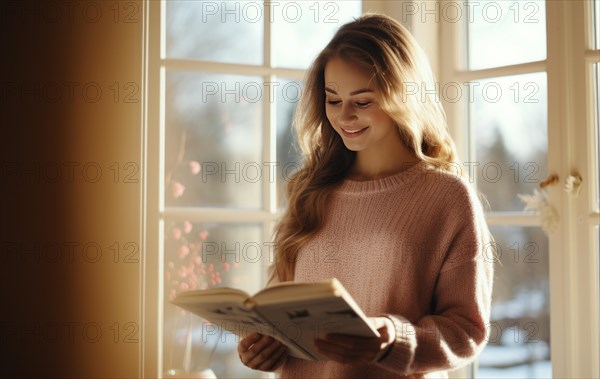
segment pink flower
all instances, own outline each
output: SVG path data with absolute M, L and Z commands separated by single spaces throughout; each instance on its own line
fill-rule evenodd
M 173 197 L 173 198 L 177 199 L 182 196 L 185 190 L 185 186 L 179 182 L 175 181 L 172 181 L 171 186 L 171 193 Z
M 179 289 L 183 291 L 188 290 L 189 288 L 189 287 L 188 283 L 184 282 L 183 282 L 179 285 Z
M 176 227 L 172 229 L 172 235 L 175 240 L 179 240 L 181 237 L 182 233 L 181 229 L 180 229 Z
M 193 175 L 197 175 L 201 170 L 201 166 L 199 162 L 195 161 L 189 161 L 189 167 L 190 171 Z
M 202 230 L 204 231 L 199 232 L 199 235 L 200 239 L 204 241 L 207 237 L 208 236 L 208 232 L 206 230 Z
M 184 278 L 186 277 L 188 273 L 187 269 L 183 266 L 182 266 L 178 269 L 178 273 L 179 277 Z
M 184 259 L 189 253 L 190 251 L 187 245 L 181 245 L 178 250 L 178 255 L 180 259 Z
M 183 228 L 184 232 L 187 234 L 191 232 L 193 227 L 191 223 L 188 221 L 184 221 Z
M 223 263 L 223 267 L 225 272 L 229 272 L 229 271 L 231 267 L 229 263 L 228 262 L 224 262 L 226 263 Z

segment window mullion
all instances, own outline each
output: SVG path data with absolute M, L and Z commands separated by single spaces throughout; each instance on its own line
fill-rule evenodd
M 164 211 L 160 213 L 160 216 L 166 219 L 185 220 L 196 222 L 216 223 L 252 223 L 266 221 L 270 221 L 275 217 L 273 213 L 265 210 L 253 210 L 235 209 L 221 208 L 199 207 L 167 207 Z
M 599 353 L 598 344 L 598 253 L 593 251 L 592 229 L 585 220 L 591 209 L 589 199 L 589 168 L 590 143 L 586 142 L 587 130 L 591 125 L 586 109 L 589 103 L 586 97 L 586 68 L 585 24 L 580 21 L 585 19 L 584 2 L 552 1 L 547 3 L 548 67 L 548 163 L 549 173 L 558 173 L 564 183 L 566 176 L 578 171 L 584 178 L 584 185 L 578 199 L 557 186 L 550 189 L 550 200 L 556 207 L 561 219 L 559 230 L 550 235 L 550 273 L 552 356 L 560 359 L 553 359 L 553 375 L 560 377 L 599 377 L 598 358 Z
M 550 288 L 551 329 L 551 350 L 553 375 L 559 377 L 570 377 L 573 371 L 571 367 L 575 354 L 573 340 L 570 336 L 570 330 L 564 326 L 573 324 L 573 316 L 569 305 L 570 289 L 568 285 L 572 276 L 569 241 L 569 234 L 568 227 L 561 226 L 561 232 L 549 235 L 549 250 L 550 260 L 549 264 Z M 566 53 L 565 48 L 566 43 L 564 34 L 558 31 L 564 27 L 563 13 L 565 4 L 561 2 L 549 2 L 546 7 L 547 15 L 547 55 L 548 105 L 548 172 L 562 172 L 562 165 L 568 146 L 562 144 L 567 142 L 566 121 L 566 113 L 561 99 L 567 98 L 566 80 L 561 80 L 566 74 L 563 57 Z M 564 223 L 568 209 L 562 203 L 561 193 L 551 188 L 549 192 L 552 201 L 560 213 Z
M 596 165 L 594 161 L 595 147 L 599 142 L 593 138 L 595 117 L 593 102 L 594 98 L 592 65 L 586 62 L 586 52 L 591 43 L 591 2 L 577 2 L 571 4 L 567 26 L 573 33 L 570 46 L 572 50 L 567 56 L 572 74 L 569 83 L 572 87 L 572 94 L 569 104 L 573 124 L 569 129 L 573 134 L 573 161 L 569 171 L 565 175 L 571 174 L 575 171 L 581 174 L 585 181 L 578 196 L 568 195 L 570 199 L 569 203 L 573 208 L 571 222 L 575 229 L 575 249 L 572 253 L 575 259 L 576 276 L 573 285 L 575 294 L 577 323 L 580 327 L 578 336 L 581 349 L 577 367 L 580 371 L 573 373 L 577 376 L 600 377 L 600 363 L 597 359 L 600 355 L 600 317 L 599 258 L 593 227 L 587 222 L 586 217 L 591 214 L 595 206 L 595 193 L 594 189 Z
M 456 76 L 460 83 L 491 78 L 506 76 L 519 75 L 540 72 L 544 72 L 546 69 L 546 60 L 542 61 L 539 61 L 507 66 L 486 69 L 467 71 L 461 71 L 456 73 Z
M 163 144 L 164 135 L 161 135 L 162 119 L 163 84 L 161 80 L 161 50 L 164 45 L 161 41 L 163 29 L 158 27 L 164 20 L 162 2 L 142 2 L 143 20 L 143 57 L 142 100 L 143 104 L 142 157 L 142 218 L 140 256 L 140 326 L 141 342 L 139 346 L 140 360 L 139 377 L 159 377 L 162 371 L 163 296 L 163 281 L 163 223 L 160 217 L 164 189 L 162 167 L 164 149 Z
M 274 86 L 269 83 L 274 83 L 275 77 L 272 73 L 273 64 L 272 45 L 272 25 L 270 21 L 270 14 L 266 14 L 271 9 L 266 3 L 264 7 L 266 16 L 263 19 L 264 30 L 263 37 L 263 44 L 264 48 L 263 55 L 263 67 L 267 70 L 263 75 L 263 82 L 264 80 L 262 101 L 263 109 L 263 126 L 262 130 L 263 136 L 262 140 L 263 150 L 263 162 L 259 163 L 263 168 L 266 163 L 275 161 L 275 128 L 276 124 L 274 104 L 275 94 Z M 263 184 L 263 210 L 270 212 L 275 212 L 275 206 L 273 199 L 275 196 L 275 187 L 274 178 L 270 177 L 271 172 L 270 165 L 267 165 L 268 170 L 268 174 L 262 176 Z
M 489 226 L 541 226 L 542 224 L 539 214 L 527 214 L 520 212 L 491 212 L 486 214 L 486 221 Z
M 262 176 L 263 192 L 263 212 L 266 216 L 262 221 L 262 238 L 264 242 L 270 242 L 271 238 L 273 220 L 276 210 L 276 175 L 271 176 L 273 172 L 270 162 L 276 162 L 276 119 L 274 99 L 275 99 L 275 86 L 266 83 L 274 83 L 276 78 L 273 72 L 272 29 L 270 4 L 265 1 L 263 8 L 265 10 L 263 20 L 264 29 L 263 36 L 263 65 L 267 70 L 263 77 L 265 84 L 263 87 L 263 96 L 262 100 L 263 104 L 263 161 L 261 167 L 267 167 L 268 174 Z M 270 259 L 261 259 L 263 267 L 261 273 L 266 274 L 269 263 Z M 261 287 L 265 285 L 268 279 L 264 274 L 261 280 Z
M 443 19 L 442 20 L 440 29 L 441 47 L 440 55 L 447 64 L 440 64 L 440 74 L 439 79 L 442 85 L 449 83 L 460 83 L 457 73 L 466 67 L 463 55 L 464 47 L 462 43 L 466 34 L 461 22 L 453 23 Z M 448 126 L 452 137 L 455 143 L 461 159 L 465 161 L 469 161 L 471 157 L 469 143 L 469 136 L 464 127 L 467 123 L 468 118 L 466 113 L 468 96 L 462 96 L 457 102 L 449 102 L 442 95 L 441 99 L 446 114 Z
M 200 72 L 232 74 L 241 75 L 246 75 L 261 76 L 274 74 L 275 75 L 289 77 L 296 79 L 302 79 L 305 70 L 290 68 L 275 68 L 264 65 L 241 64 L 187 59 L 173 58 L 166 58 L 162 60 L 163 65 L 170 71 L 177 71 Z

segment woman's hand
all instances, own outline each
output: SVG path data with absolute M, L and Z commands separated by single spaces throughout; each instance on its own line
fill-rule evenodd
M 272 337 L 257 333 L 253 333 L 240 341 L 238 345 L 238 351 L 240 359 L 244 365 L 255 370 L 268 371 L 274 371 L 284 363 L 287 358 L 287 347 Z
M 316 339 L 315 344 L 320 353 L 324 354 L 332 360 L 342 363 L 361 363 L 366 364 L 378 360 L 391 346 L 395 339 L 395 328 L 391 320 L 385 317 L 369 318 L 380 334 L 381 338 L 370 338 L 360 337 L 338 334 L 328 334 L 325 339 Z

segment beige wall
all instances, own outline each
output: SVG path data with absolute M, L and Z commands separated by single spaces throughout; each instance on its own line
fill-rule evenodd
M 2 77 L 0 81 L 1 133 L 0 185 L 2 189 L 2 215 L 1 239 L 3 310 L 0 325 L 3 377 L 138 377 L 140 332 L 139 259 L 140 190 L 142 19 L 141 1 L 115 2 L 111 1 L 53 2 L 43 4 L 27 1 L 4 3 L 0 14 L 2 49 Z M 115 256 L 116 243 L 121 253 Z

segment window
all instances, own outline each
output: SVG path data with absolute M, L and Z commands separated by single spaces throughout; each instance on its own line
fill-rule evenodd
M 496 241 L 498 260 L 489 344 L 472 370 L 476 377 L 599 377 L 600 333 L 600 244 L 600 188 L 598 138 L 600 131 L 600 0 L 559 2 L 538 0 L 478 1 L 461 2 L 442 0 L 424 3 L 373 1 L 363 2 L 402 21 L 413 31 L 439 68 L 440 92 L 450 127 L 471 178 L 489 204 L 487 219 Z M 335 2 L 279 1 L 276 7 L 257 2 L 155 1 L 144 2 L 147 58 L 146 79 L 144 205 L 146 211 L 144 277 L 143 373 L 152 378 L 172 370 L 199 371 L 210 357 L 224 365 L 213 367 L 219 377 L 256 375 L 237 364 L 234 339 L 181 313 L 167 303 L 172 291 L 190 284 L 184 280 L 172 281 L 181 273 L 187 275 L 200 256 L 193 282 L 206 286 L 236 286 L 252 292 L 264 285 L 273 223 L 282 204 L 280 195 L 287 175 L 298 165 L 298 154 L 290 145 L 292 138 L 289 128 L 306 66 L 340 24 L 361 13 L 361 1 Z M 540 212 L 525 212 L 518 194 L 532 195 L 549 176 L 558 175 L 558 182 L 546 187 L 547 199 L 558 219 L 553 231 Z M 564 191 L 566 181 L 582 178 L 579 190 Z M 215 344 L 221 338 L 228 343 Z
M 497 260 L 489 340 L 471 375 L 481 378 L 503 377 L 598 376 L 598 298 L 598 223 L 598 99 L 598 1 L 559 2 L 531 1 L 469 1 L 464 4 L 450 1 L 440 1 L 443 61 L 456 63 L 442 67 L 442 97 L 449 116 L 449 123 L 464 156 L 466 169 L 487 203 L 487 220 L 494 238 Z M 523 213 L 525 204 L 518 195 L 534 198 L 550 206 Z M 575 185 L 570 192 L 564 190 L 567 182 L 576 182 L 578 177 L 583 179 L 579 188 Z M 464 88 L 461 97 L 455 97 L 456 91 L 444 93 L 443 88 Z M 554 174 L 558 179 L 548 186 L 540 185 Z M 592 328 L 577 327 L 585 324 Z
M 248 369 L 239 362 L 236 337 L 170 304 L 169 300 L 180 290 L 226 286 L 256 292 L 266 284 L 266 268 L 272 260 L 271 232 L 278 209 L 282 208 L 281 193 L 286 179 L 300 163 L 298 152 L 292 148 L 291 118 L 300 95 L 304 71 L 340 25 L 361 14 L 361 1 L 300 2 L 296 1 L 262 2 L 163 1 L 150 3 L 150 12 L 154 12 L 154 25 L 160 24 L 160 49 L 154 52 L 154 72 L 160 76 L 160 101 L 156 102 L 155 116 L 160 127 L 155 131 L 159 190 L 156 196 L 156 226 L 152 228 L 160 237 L 156 247 L 160 254 L 157 270 L 162 277 L 157 284 L 160 333 L 156 337 L 160 374 L 167 376 L 183 372 L 198 373 L 209 366 L 220 377 L 265 377 L 264 373 Z
M 479 358 L 477 377 L 486 378 L 499 376 L 541 378 L 551 377 L 550 352 L 550 320 L 548 254 L 548 242 L 540 226 L 526 226 L 506 213 L 521 210 L 523 206 L 516 194 L 530 193 L 547 175 L 546 162 L 547 144 L 547 97 L 546 74 L 540 65 L 526 69 L 516 75 L 509 73 L 507 68 L 543 61 L 546 57 L 546 45 L 535 41 L 545 41 L 545 7 L 543 2 L 489 2 L 471 3 L 473 18 L 466 19 L 468 48 L 467 52 L 468 68 L 465 73 L 471 73 L 468 104 L 470 139 L 469 162 L 474 162 L 472 171 L 478 190 L 486 197 L 491 214 L 500 214 L 490 225 L 495 241 L 497 259 L 488 344 Z

